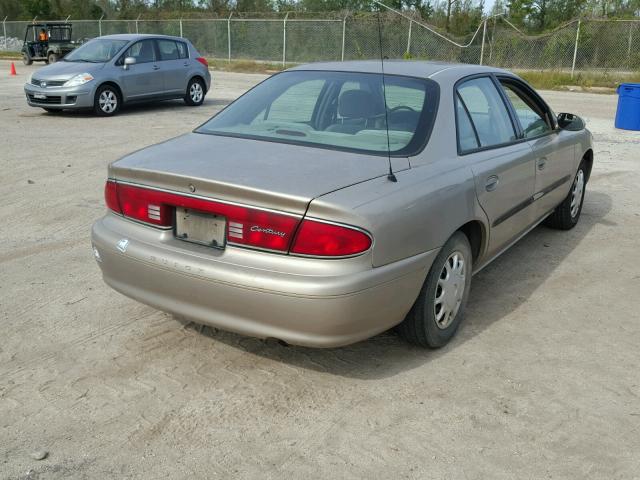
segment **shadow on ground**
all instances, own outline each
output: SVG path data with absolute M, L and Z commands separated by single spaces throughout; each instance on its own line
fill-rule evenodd
M 374 379 L 388 377 L 417 367 L 452 350 L 503 319 L 529 298 L 589 233 L 597 225 L 616 226 L 605 218 L 611 207 L 611 197 L 602 192 L 588 191 L 579 224 L 571 231 L 556 231 L 540 225 L 474 277 L 465 319 L 458 334 L 450 344 L 440 350 L 427 350 L 409 345 L 391 330 L 363 342 L 337 349 L 317 349 L 281 345 L 185 322 L 185 328 L 193 329 L 212 339 L 249 353 L 276 361 L 335 375 L 363 379 Z

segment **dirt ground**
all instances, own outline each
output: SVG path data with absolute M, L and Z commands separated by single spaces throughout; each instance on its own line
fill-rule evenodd
M 213 478 L 398 479 L 640 479 L 640 188 L 640 133 L 613 129 L 616 96 L 579 93 L 541 92 L 555 109 L 584 115 L 595 138 L 595 164 L 579 226 L 567 233 L 539 227 L 474 278 L 466 320 L 456 339 L 443 350 L 427 351 L 409 346 L 390 332 L 346 348 L 322 350 L 280 346 L 188 324 L 122 296 L 104 285 L 91 253 L 90 224 L 103 214 L 103 189 L 107 164 L 128 152 L 190 130 L 263 77 L 249 74 L 214 73 L 215 86 L 202 108 L 188 108 L 178 101 L 128 109 L 115 118 L 104 119 L 81 113 L 51 115 L 27 106 L 21 86 L 33 68 L 17 65 L 19 76 L 9 77 L 9 63 L 0 60 L 0 478 Z M 31 457 L 37 449 L 49 452 L 40 462 Z

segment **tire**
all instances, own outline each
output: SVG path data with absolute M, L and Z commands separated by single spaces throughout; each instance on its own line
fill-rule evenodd
M 410 311 L 397 329 L 400 336 L 409 342 L 422 347 L 437 348 L 441 347 L 448 343 L 455 334 L 462 320 L 470 291 L 472 268 L 472 253 L 468 238 L 461 232 L 456 232 L 446 243 L 442 248 L 433 263 L 417 299 Z M 460 292 L 460 285 L 465 289 Z M 445 273 L 448 278 L 442 278 Z M 461 260 L 462 264 L 457 263 Z
M 33 61 L 30 56 L 26 53 L 23 53 L 23 55 L 22 60 L 24 65 L 28 66 L 32 64 L 33 62 Z
M 94 113 L 99 116 L 112 116 L 118 113 L 122 102 L 120 93 L 119 93 L 118 89 L 111 85 L 102 85 L 97 90 L 94 99 Z
M 58 55 L 52 52 L 48 54 L 47 60 L 49 64 L 52 64 L 58 61 L 59 57 Z
M 189 82 L 187 88 L 184 98 L 185 103 L 190 106 L 199 106 L 204 102 L 204 98 L 206 94 L 206 89 L 204 84 L 202 80 L 198 78 L 192 78 Z
M 578 168 L 568 195 L 561 204 L 556 207 L 554 211 L 545 221 L 545 225 L 551 228 L 562 230 L 568 230 L 573 228 L 578 223 L 582 209 L 584 197 L 586 189 L 587 177 L 587 172 L 584 160 Z
M 42 107 L 47 113 L 52 114 L 59 114 L 63 111 L 60 109 L 54 109 L 43 107 Z

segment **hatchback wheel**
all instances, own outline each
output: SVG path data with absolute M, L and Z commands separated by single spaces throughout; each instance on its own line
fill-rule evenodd
M 445 345 L 454 335 L 461 321 L 469 294 L 472 270 L 472 255 L 468 239 L 463 233 L 457 232 L 447 241 L 434 261 L 428 274 L 417 300 L 403 322 L 399 325 L 398 330 L 401 336 L 410 342 L 424 347 L 437 348 Z
M 104 116 L 108 116 L 115 115 L 119 110 L 121 101 L 119 93 L 115 88 L 109 85 L 102 85 L 96 92 L 94 102 L 94 111 L 97 115 Z
M 568 230 L 574 227 L 578 222 L 581 213 L 586 187 L 587 178 L 586 174 L 587 170 L 584 161 L 580 165 L 574 179 L 570 190 L 567 196 L 563 201 L 545 221 L 546 225 L 552 228 L 564 230 Z
M 197 78 L 193 78 L 189 82 L 184 100 L 187 105 L 194 106 L 198 106 L 202 104 L 204 100 L 205 94 L 205 88 L 203 82 Z

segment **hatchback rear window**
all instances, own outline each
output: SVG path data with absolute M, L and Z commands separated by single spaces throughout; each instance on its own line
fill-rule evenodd
M 258 85 L 199 128 L 196 133 L 231 136 L 378 154 L 412 155 L 418 152 L 425 144 L 433 122 L 439 93 L 437 84 L 430 80 L 394 75 L 384 75 L 384 82 L 381 74 L 326 71 L 291 71 L 275 75 Z

